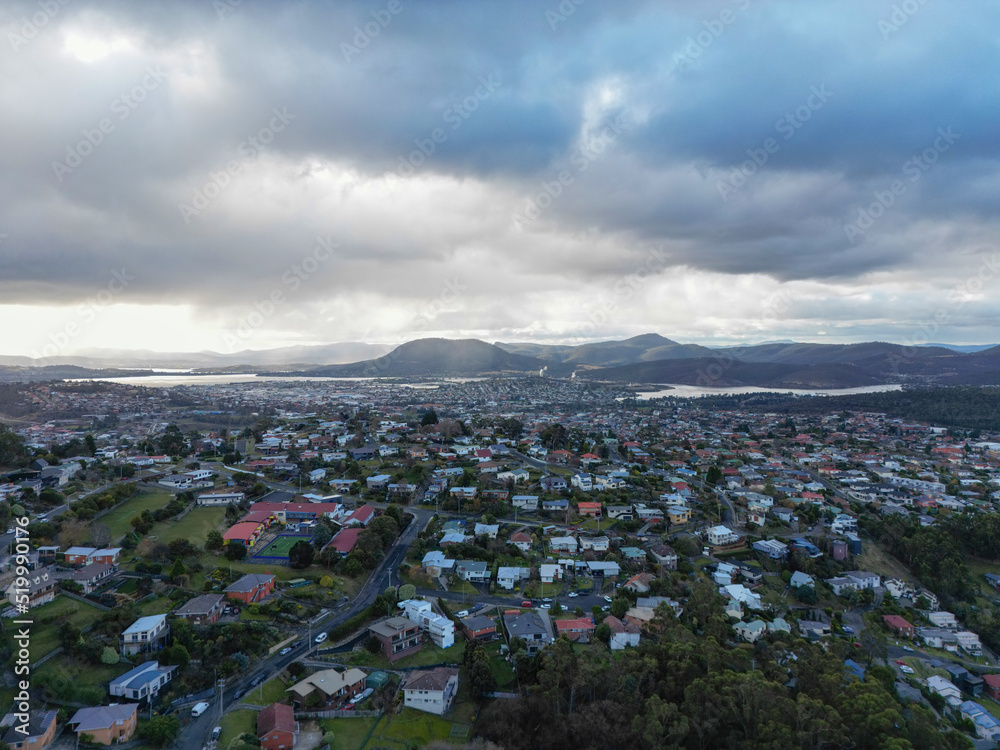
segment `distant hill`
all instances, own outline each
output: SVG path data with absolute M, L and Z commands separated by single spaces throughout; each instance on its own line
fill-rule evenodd
M 409 342 L 401 345 L 386 355 L 375 359 L 349 364 L 315 368 L 297 374 L 334 377 L 402 377 L 425 376 L 469 376 L 510 373 L 528 373 L 537 374 L 551 364 L 540 359 L 512 353 L 492 344 L 475 339 L 455 340 L 429 338 Z
M 615 340 L 575 346 L 499 343 L 495 344 L 507 351 L 567 365 L 607 367 L 650 361 L 711 356 L 713 352 L 706 347 L 690 344 L 682 344 L 652 332 L 619 341 Z
M 24 356 L 0 356 L 0 366 L 37 367 L 67 365 L 95 369 L 117 368 L 186 369 L 229 368 L 241 366 L 282 366 L 303 363 L 317 365 L 351 363 L 385 354 L 393 348 L 389 345 L 352 342 L 309 346 L 292 346 L 261 350 L 243 350 L 232 353 L 222 353 L 213 351 L 164 353 L 147 350 L 94 349 L 80 355 L 55 356 L 50 358 L 36 359 Z

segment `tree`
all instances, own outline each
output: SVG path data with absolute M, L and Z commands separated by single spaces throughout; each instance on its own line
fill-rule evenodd
M 434 410 L 430 410 L 426 413 L 425 413 L 421 420 L 421 426 L 427 426 L 434 425 L 438 423 L 438 416 Z
M 247 554 L 247 549 L 241 542 L 235 541 L 229 541 L 225 547 L 225 557 L 231 561 L 239 561 L 244 559 Z
M 315 552 L 314 547 L 307 541 L 303 539 L 296 542 L 290 549 L 288 555 L 291 567 L 297 569 L 305 568 L 312 564 Z
M 473 692 L 477 697 L 482 698 L 496 689 L 496 680 L 490 667 L 489 656 L 484 648 L 476 648 L 469 669 L 469 676 L 470 686 Z
M 329 575 L 323 575 L 319 581 L 319 585 L 325 588 L 332 588 L 334 584 L 334 579 Z
M 416 597 L 416 587 L 412 584 L 403 584 L 398 591 L 398 596 L 400 601 L 405 601 Z
M 205 549 L 211 551 L 218 551 L 224 546 L 224 539 L 221 533 L 215 529 L 208 532 L 205 544 Z
M 109 646 L 104 646 L 101 656 L 101 662 L 106 665 L 113 665 L 119 663 L 119 654 L 115 649 Z
M 184 645 L 175 643 L 169 650 L 169 655 L 168 664 L 173 665 L 178 665 L 182 670 L 187 667 L 190 660 L 190 655 L 188 650 Z
M 164 747 L 174 741 L 179 734 L 180 726 L 176 716 L 155 716 L 141 725 L 138 735 L 155 747 Z

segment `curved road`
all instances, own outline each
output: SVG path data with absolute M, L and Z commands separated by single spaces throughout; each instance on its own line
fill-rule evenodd
M 408 512 L 413 513 L 414 519 L 389 550 L 379 565 L 370 575 L 366 583 L 345 609 L 331 613 L 310 628 L 300 628 L 299 635 L 304 639 L 310 631 L 314 635 L 322 631 L 328 631 L 352 618 L 367 608 L 389 583 L 398 583 L 397 572 L 409 547 L 433 515 L 432 511 L 409 507 Z M 232 696 L 247 691 L 252 680 L 260 676 L 269 679 L 286 668 L 291 662 L 305 658 L 317 647 L 315 643 L 307 642 L 304 651 L 298 651 L 283 656 L 277 653 L 253 665 L 250 671 L 227 683 L 222 704 L 223 714 L 239 701 Z M 191 719 L 188 707 L 179 709 L 178 716 L 184 721 L 189 720 L 182 730 L 174 745 L 185 750 L 203 747 L 209 739 L 211 731 L 217 724 L 219 712 L 219 697 L 209 699 L 210 707 L 199 717 Z

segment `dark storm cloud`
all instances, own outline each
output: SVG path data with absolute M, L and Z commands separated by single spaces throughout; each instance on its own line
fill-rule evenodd
M 87 296 L 124 265 L 138 276 L 131 292 L 146 300 L 234 308 L 274 287 L 320 236 L 332 236 L 341 248 L 297 290 L 304 300 L 322 302 L 365 289 L 416 302 L 454 271 L 472 283 L 515 272 L 536 276 L 523 290 L 574 279 L 584 284 L 630 272 L 647 247 L 664 247 L 675 267 L 794 280 L 843 281 L 905 268 L 932 269 L 951 253 L 988 242 L 995 231 L 1000 85 L 995 74 L 997 6 L 991 3 L 785 2 L 571 2 L 283 3 L 243 2 L 90 3 L 72 0 L 27 39 L 23 23 L 42 7 L 32 2 L 7 3 L 2 11 L 0 206 L 0 294 L 6 302 L 57 303 Z M 844 232 L 896 179 L 907 188 L 861 233 Z M 942 127 L 960 136 L 911 182 L 908 162 L 932 148 Z M 113 127 L 74 167 L 69 153 L 107 118 Z M 569 178 L 535 219 L 511 222 L 542 197 L 563 171 Z M 579 157 L 616 117 L 628 124 L 601 153 Z M 502 326 L 525 316 L 481 305 L 476 324 Z M 88 62 L 80 61 L 80 38 L 122 46 Z M 260 149 L 246 145 L 271 123 L 277 109 L 291 118 Z M 214 184 L 220 193 L 193 214 L 178 209 Z M 733 177 L 751 159 L 753 174 Z M 893 18 L 897 5 L 916 9 Z M 230 162 L 240 173 L 224 180 Z M 164 72 L 153 86 L 150 70 Z

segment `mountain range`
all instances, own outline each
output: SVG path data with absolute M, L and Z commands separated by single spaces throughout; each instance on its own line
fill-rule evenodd
M 680 343 L 652 332 L 627 339 L 571 346 L 430 338 L 411 341 L 392 348 L 385 345 L 353 343 L 220 354 L 213 352 L 186 354 L 104 351 L 86 357 L 68 358 L 59 366 L 27 358 L 0 358 L 0 380 L 32 380 L 61 377 L 87 377 L 87 370 L 181 368 L 194 368 L 198 372 L 236 371 L 320 377 L 460 377 L 527 374 L 632 383 L 797 388 L 840 388 L 892 383 L 963 385 L 1000 385 L 1000 347 L 964 347 L 972 352 L 944 346 L 907 346 L 884 342 L 837 344 L 782 342 L 720 348 Z

